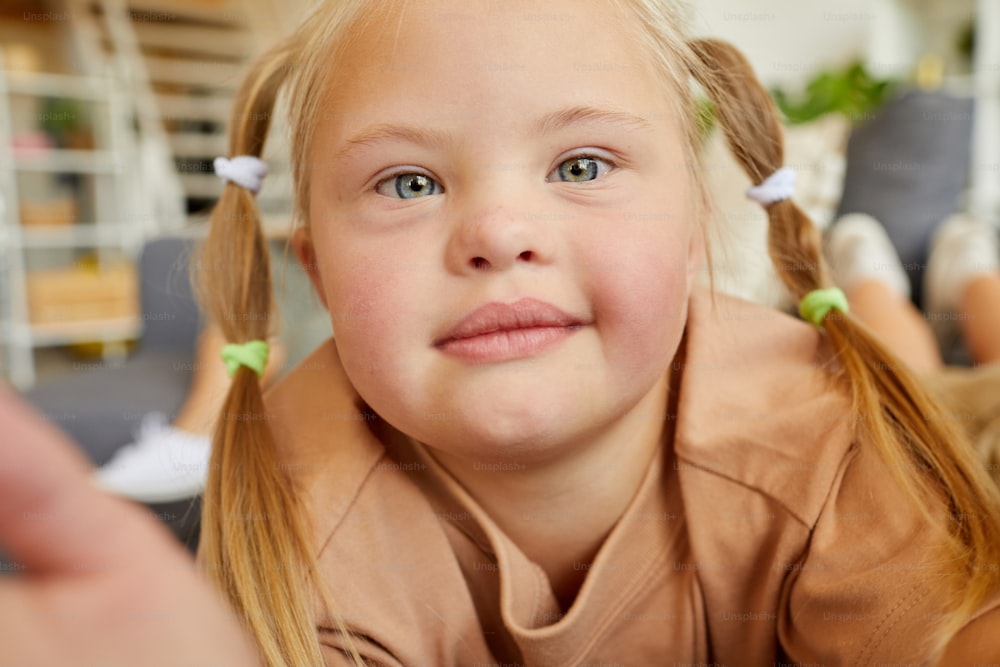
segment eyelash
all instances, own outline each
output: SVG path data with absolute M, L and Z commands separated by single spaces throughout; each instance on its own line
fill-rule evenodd
M 549 177 L 560 169 L 564 164 L 577 160 L 593 160 L 607 166 L 602 174 L 599 164 L 596 178 L 586 181 L 555 181 L 570 183 L 588 183 L 606 176 L 619 167 L 614 161 L 606 157 L 589 153 L 581 153 L 575 155 L 571 155 L 560 161 L 556 166 L 546 177 L 546 182 L 550 182 Z M 388 175 L 377 182 L 372 189 L 376 194 L 402 200 L 408 199 L 403 197 L 393 197 L 381 193 L 380 189 L 384 186 L 403 176 L 413 176 L 425 178 L 435 185 L 435 195 L 442 191 L 439 182 L 428 174 L 417 171 L 399 171 Z

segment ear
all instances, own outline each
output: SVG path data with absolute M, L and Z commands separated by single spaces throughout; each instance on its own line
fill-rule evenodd
M 309 230 L 303 226 L 294 230 L 291 243 L 295 254 L 300 264 L 306 272 L 316 293 L 323 305 L 324 309 L 329 310 L 313 242 Z

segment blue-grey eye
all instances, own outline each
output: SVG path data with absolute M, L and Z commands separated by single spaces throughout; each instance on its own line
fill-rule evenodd
M 391 185 L 396 196 L 403 199 L 415 199 L 439 193 L 439 187 L 436 181 L 425 175 L 417 173 L 402 173 L 381 182 L 376 186 L 376 191 L 380 194 L 391 196 L 385 190 L 387 185 Z
M 591 156 L 576 156 L 562 162 L 553 173 L 562 182 L 583 182 L 592 181 L 608 171 L 611 165 L 605 160 Z

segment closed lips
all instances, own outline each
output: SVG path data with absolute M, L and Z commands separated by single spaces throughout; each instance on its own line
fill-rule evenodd
M 444 335 L 435 341 L 434 346 L 440 346 L 452 341 L 491 333 L 530 328 L 555 327 L 576 327 L 582 324 L 581 320 L 564 312 L 551 304 L 532 298 L 523 298 L 513 303 L 505 304 L 497 302 L 489 303 L 474 310 Z

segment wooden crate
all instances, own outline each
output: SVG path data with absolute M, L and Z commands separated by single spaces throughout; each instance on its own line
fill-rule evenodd
M 55 322 L 107 319 L 136 316 L 140 311 L 137 278 L 133 267 L 127 264 L 101 270 L 73 268 L 28 272 L 27 277 L 27 293 L 30 319 L 32 323 L 41 324 Z
M 23 201 L 20 205 L 20 214 L 21 224 L 25 226 L 46 225 L 70 225 L 76 222 L 78 213 L 76 202 L 72 197 L 48 202 L 37 202 Z

